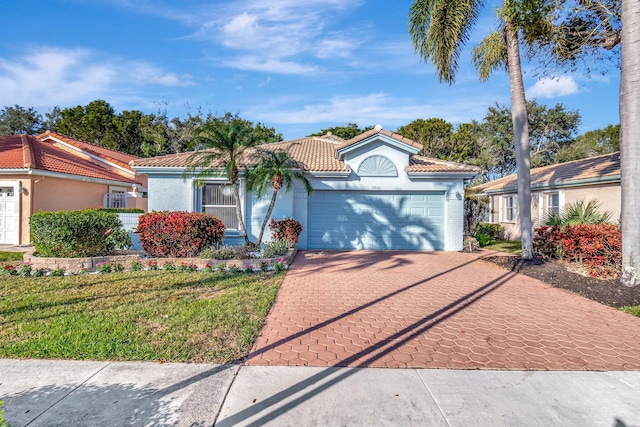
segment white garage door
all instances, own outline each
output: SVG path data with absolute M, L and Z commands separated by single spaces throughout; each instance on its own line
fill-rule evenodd
M 400 193 L 348 191 L 316 191 L 309 197 L 308 214 L 308 248 L 313 249 L 361 249 L 384 250 L 444 250 L 443 228 L 444 218 L 444 193 L 424 193 L 404 192 Z
M 6 182 L 0 182 L 0 244 L 18 244 L 18 221 L 19 223 L 18 197 L 17 186 Z

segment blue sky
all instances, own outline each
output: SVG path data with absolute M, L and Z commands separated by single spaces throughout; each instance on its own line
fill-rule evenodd
M 243 118 L 273 126 L 289 140 L 329 127 L 355 122 L 362 126 L 380 124 L 391 131 L 418 118 L 440 117 L 456 124 L 483 117 L 492 103 L 510 104 L 507 73 L 498 72 L 487 82 L 481 84 L 472 66 L 469 50 L 462 55 L 455 85 L 439 84 L 431 65 L 419 62 L 407 34 L 407 16 L 411 0 L 246 0 L 242 1 L 158 0 L 4 0 L 0 8 L 0 106 L 17 104 L 44 112 L 56 105 L 63 108 L 86 104 L 94 99 L 106 99 L 118 111 L 135 108 L 149 113 L 165 108 L 171 118 L 201 111 L 222 114 L 227 111 L 240 114 Z M 619 70 L 611 69 L 605 76 L 595 75 L 588 79 L 578 72 L 541 80 L 525 60 L 525 85 L 528 97 L 550 106 L 561 103 L 571 110 L 579 110 L 582 118 L 581 132 L 618 123 Z M 472 47 L 496 26 L 490 0 L 468 46 Z

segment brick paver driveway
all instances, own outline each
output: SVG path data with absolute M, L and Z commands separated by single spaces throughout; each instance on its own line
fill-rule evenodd
M 585 370 L 640 370 L 640 319 L 521 275 L 498 268 L 469 254 L 438 252 L 359 252 L 300 252 L 288 273 L 267 321 L 246 363 L 252 365 L 338 366 L 365 367 L 539 369 Z

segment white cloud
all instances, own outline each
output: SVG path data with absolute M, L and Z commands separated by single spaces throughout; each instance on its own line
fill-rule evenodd
M 453 123 L 467 122 L 486 111 L 487 99 L 472 99 L 468 97 L 459 102 L 451 101 L 447 103 L 421 103 L 409 98 L 395 98 L 385 93 L 373 93 L 366 95 L 344 96 L 335 96 L 325 101 L 297 107 L 301 103 L 301 99 L 278 99 L 268 104 L 246 111 L 247 115 L 261 121 L 279 124 L 345 123 L 350 122 L 360 123 L 364 125 L 380 123 L 388 129 L 394 129 L 399 126 L 404 125 L 418 118 L 441 117 Z
M 265 59 L 254 56 L 239 56 L 232 59 L 223 61 L 223 64 L 230 67 L 250 71 L 259 71 L 283 74 L 293 74 L 297 75 L 314 73 L 319 69 L 312 65 L 305 65 L 290 61 L 283 61 L 276 59 Z
M 535 83 L 535 84 L 526 90 L 527 98 L 552 98 L 571 95 L 575 94 L 579 92 L 578 87 L 574 79 L 568 76 L 561 76 L 563 77 L 551 78 L 544 78 Z
M 25 54 L 11 58 L 0 58 L 0 105 L 11 105 L 15 104 L 37 107 L 56 105 L 65 106 L 85 103 L 98 98 L 125 99 L 135 99 L 136 88 L 146 85 L 181 86 L 192 84 L 190 75 L 182 76 L 172 73 L 168 73 L 155 66 L 143 62 L 112 59 L 106 60 L 99 54 L 86 49 L 67 49 L 43 47 L 30 50 Z
M 160 15 L 166 18 L 176 20 L 194 29 L 190 37 L 218 44 L 228 49 L 225 54 L 226 60 L 221 62 L 224 66 L 245 70 L 289 74 L 308 74 L 311 68 L 306 64 L 310 58 L 329 59 L 338 57 L 348 58 L 361 43 L 362 36 L 354 26 L 346 30 L 333 28 L 336 14 L 358 7 L 362 0 L 307 0 L 303 2 L 298 0 L 236 0 L 227 2 L 216 2 L 208 5 L 172 7 L 159 5 L 153 8 L 143 2 L 139 6 L 129 1 L 119 4 L 134 8 L 143 13 Z M 279 64 L 288 65 L 282 68 Z

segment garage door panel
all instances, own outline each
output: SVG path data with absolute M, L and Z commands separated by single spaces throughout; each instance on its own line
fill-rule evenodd
M 444 198 L 442 193 L 406 193 L 396 194 L 380 192 L 354 192 L 318 191 L 309 197 L 308 248 L 315 249 L 420 249 L 426 250 L 443 249 L 443 206 Z

